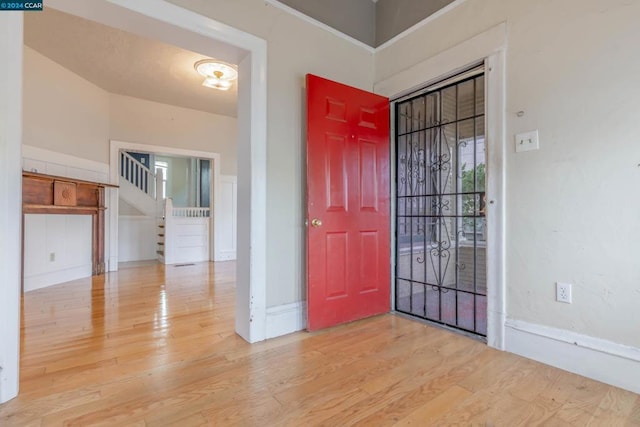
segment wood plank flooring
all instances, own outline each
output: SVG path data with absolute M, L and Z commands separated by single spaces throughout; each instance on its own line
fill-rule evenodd
M 580 425 L 640 425 L 640 396 L 507 353 L 496 351 L 473 339 L 393 315 L 385 315 L 315 333 L 302 332 L 250 346 L 234 333 L 234 262 L 199 264 L 181 267 L 152 265 L 123 268 L 116 274 L 81 280 L 28 293 L 24 296 L 21 386 L 20 397 L 0 406 L 0 426 L 148 426 L 251 425 L 268 426 L 308 426 L 505 425 Z

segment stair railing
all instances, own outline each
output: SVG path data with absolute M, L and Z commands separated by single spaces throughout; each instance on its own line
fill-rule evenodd
M 156 176 L 148 167 L 124 151 L 120 151 L 120 176 L 136 187 L 150 196 L 156 199 Z
M 204 218 L 210 217 L 210 208 L 192 207 L 173 207 L 171 211 L 171 216 L 176 217 Z

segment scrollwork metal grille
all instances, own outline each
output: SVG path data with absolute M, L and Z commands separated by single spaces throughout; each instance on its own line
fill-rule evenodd
M 396 103 L 396 262 L 396 310 L 486 337 L 487 312 L 486 269 L 486 222 L 484 207 L 486 159 L 484 126 L 485 120 L 484 75 L 480 74 Z

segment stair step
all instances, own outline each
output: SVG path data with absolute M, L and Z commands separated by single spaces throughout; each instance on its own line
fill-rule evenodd
M 160 228 L 165 228 L 165 225 L 163 224 L 157 226 Z
M 158 245 L 163 246 L 164 246 L 165 243 L 163 242 L 157 242 Z
M 166 235 L 164 234 L 158 234 L 159 237 L 163 237 Z
M 164 256 L 164 251 L 161 251 L 159 250 L 155 252 L 158 253 L 156 254 L 163 256 Z

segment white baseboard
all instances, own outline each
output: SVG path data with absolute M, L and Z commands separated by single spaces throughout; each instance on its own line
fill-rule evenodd
M 268 308 L 266 311 L 266 338 L 268 339 L 288 334 L 302 330 L 306 328 L 306 301 L 302 301 L 294 303 Z
M 569 331 L 512 319 L 506 321 L 506 350 L 513 353 L 559 368 L 640 394 L 640 349 Z
M 106 271 L 111 272 L 119 271 L 118 270 L 118 258 L 116 257 L 109 257 L 108 260 L 106 268 Z
M 40 274 L 27 277 L 24 277 L 24 292 L 35 290 L 70 281 L 92 276 L 92 267 L 91 263 L 86 265 L 80 266 L 53 272 Z
M 215 261 L 225 261 L 236 260 L 236 251 L 220 251 L 217 255 Z

